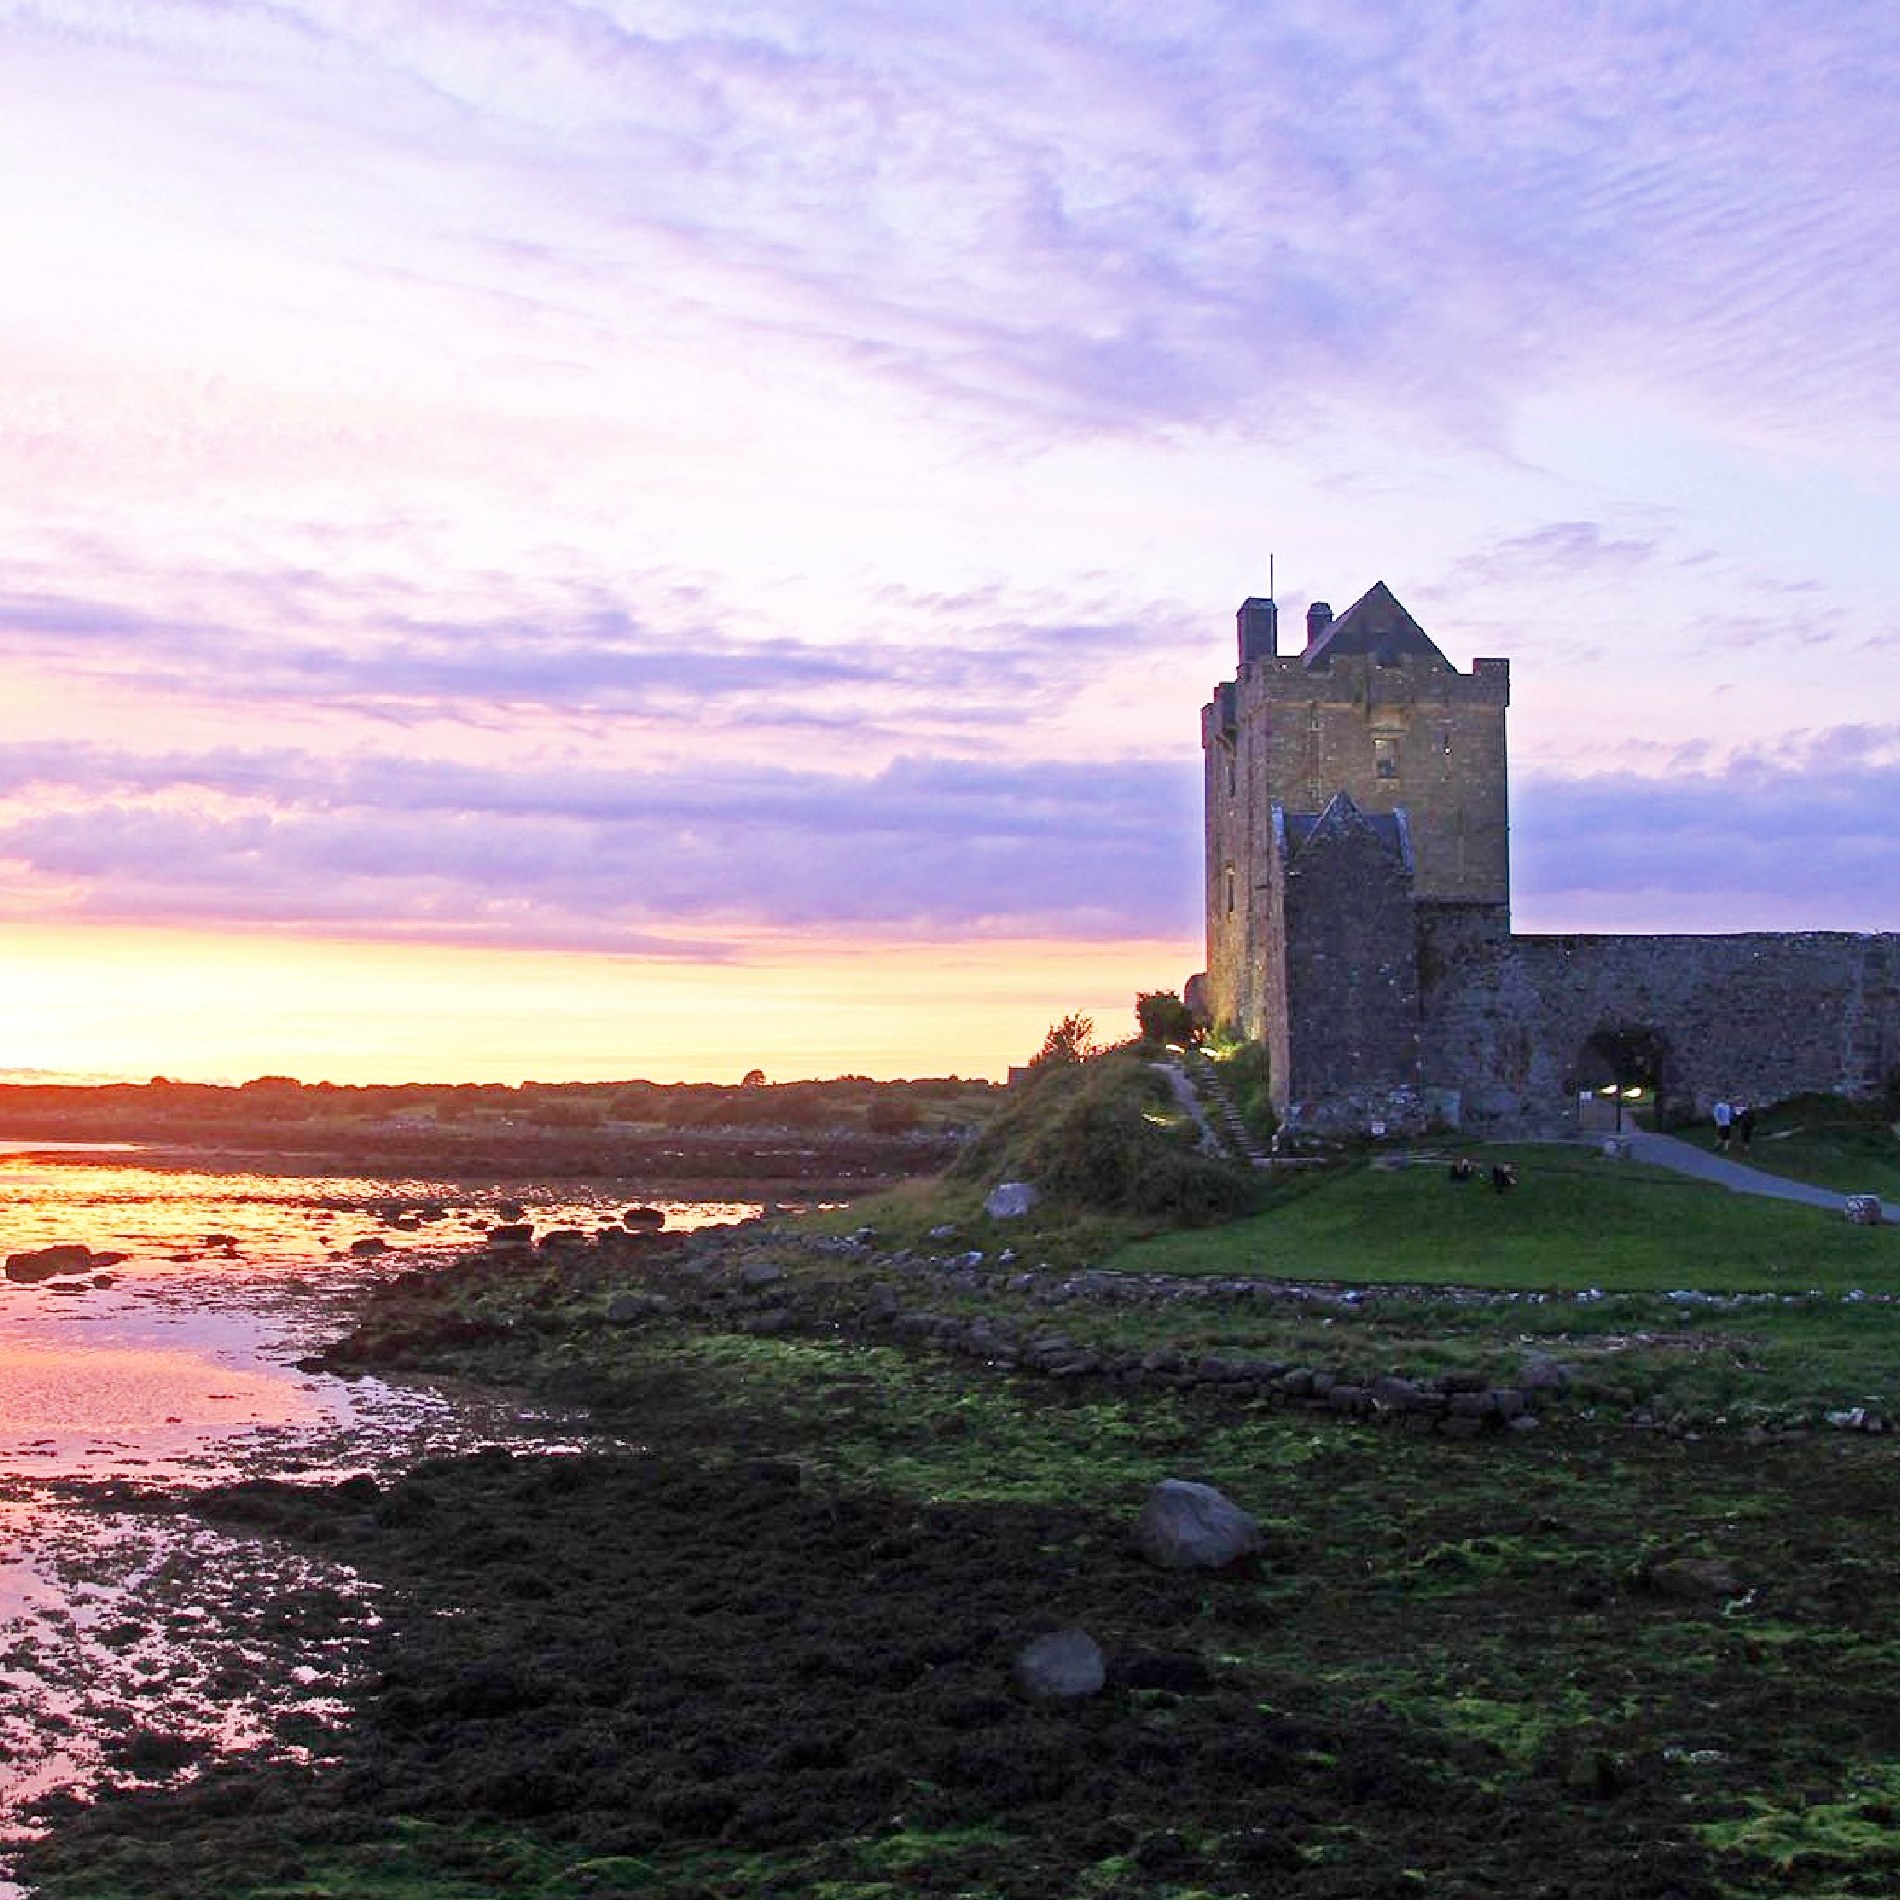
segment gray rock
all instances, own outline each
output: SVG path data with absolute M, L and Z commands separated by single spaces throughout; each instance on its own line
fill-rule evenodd
M 776 1284 L 785 1278 L 785 1271 L 777 1262 L 766 1260 L 746 1261 L 739 1269 L 737 1277 L 742 1286 L 755 1290 Z
M 1211 1486 L 1186 1480 L 1164 1479 L 1153 1488 L 1137 1520 L 1133 1535 L 1142 1554 L 1160 1567 L 1172 1569 L 1219 1569 L 1260 1548 L 1259 1523 Z
M 1018 1652 L 1012 1669 L 1018 1686 L 1033 1699 L 1072 1699 L 1100 1693 L 1106 1682 L 1106 1660 L 1098 1644 L 1085 1631 L 1073 1628 L 1038 1637 Z
M 1519 1366 L 1519 1381 L 1522 1388 L 1535 1391 L 1558 1391 L 1567 1388 L 1572 1380 L 1572 1369 L 1546 1353 L 1533 1352 L 1524 1354 Z
M 623 1291 L 612 1295 L 605 1310 L 605 1319 L 611 1324 L 619 1325 L 632 1324 L 671 1311 L 671 1303 L 665 1296 L 651 1292 Z
M 1742 1585 L 1732 1566 L 1720 1558 L 1681 1557 L 1656 1563 L 1647 1571 L 1647 1582 L 1661 1594 L 1679 1601 L 1705 1601 L 1736 1596 L 1741 1593 Z
M 534 1227 L 528 1223 L 497 1224 L 486 1235 L 486 1245 L 498 1248 L 530 1246 L 534 1239 Z
M 1033 1186 L 1025 1182 L 1006 1182 L 999 1185 L 990 1192 L 985 1203 L 985 1211 L 992 1219 L 1018 1218 L 1027 1214 L 1036 1203 L 1037 1195 Z

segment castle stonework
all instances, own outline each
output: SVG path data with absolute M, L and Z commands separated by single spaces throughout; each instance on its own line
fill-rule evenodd
M 1274 1106 L 1286 1125 L 1333 1132 L 1449 1124 L 1548 1126 L 1574 1114 L 1578 1095 L 1607 1081 L 1647 1083 L 1673 1107 L 1700 1110 L 1719 1097 L 1764 1102 L 1811 1090 L 1870 1095 L 1900 1070 L 1900 934 L 1820 933 L 1707 936 L 1514 936 L 1510 924 L 1506 733 L 1509 661 L 1481 658 L 1460 674 L 1382 582 L 1336 620 L 1322 602 L 1309 609 L 1304 650 L 1282 655 L 1275 603 L 1251 598 L 1238 610 L 1239 667 L 1204 709 L 1207 967 L 1188 992 L 1200 1016 L 1267 1046 Z

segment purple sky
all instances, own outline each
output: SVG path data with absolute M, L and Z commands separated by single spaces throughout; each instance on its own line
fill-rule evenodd
M 1172 4 L 320 0 L 0 0 L 0 157 L 9 179 L 0 307 L 0 641 L 0 926 L 185 929 L 744 963 L 750 944 L 1178 943 L 1182 979 L 1198 939 L 1198 704 L 1232 664 L 1232 609 L 1275 565 L 1286 614 L 1387 581 L 1454 660 L 1511 658 L 1518 923 L 1533 928 L 1900 927 L 1900 13 L 1872 4 Z

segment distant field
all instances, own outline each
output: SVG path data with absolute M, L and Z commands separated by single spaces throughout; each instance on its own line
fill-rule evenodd
M 1290 1194 L 1268 1213 L 1215 1228 L 1171 1232 L 1121 1248 L 1105 1264 L 1117 1270 L 1185 1274 L 1251 1274 L 1363 1284 L 1386 1283 L 1561 1290 L 1839 1291 L 1900 1286 L 1900 1229 L 1863 1230 L 1826 1211 L 1749 1197 L 1570 1147 L 1529 1146 L 1483 1150 L 1484 1159 L 1515 1162 L 1519 1185 L 1501 1196 L 1484 1179 L 1453 1185 L 1442 1164 L 1395 1168 L 1362 1166 Z

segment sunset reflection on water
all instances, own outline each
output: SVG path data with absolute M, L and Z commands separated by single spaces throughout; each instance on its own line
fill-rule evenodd
M 392 1473 L 423 1456 L 454 1455 L 496 1441 L 543 1448 L 573 1442 L 574 1422 L 493 1395 L 371 1378 L 344 1381 L 296 1363 L 347 1328 L 350 1306 L 367 1282 L 456 1254 L 518 1208 L 539 1228 L 615 1229 L 630 1205 L 659 1207 L 675 1231 L 754 1216 L 758 1202 L 652 1196 L 630 1182 L 460 1181 L 150 1168 L 133 1153 L 0 1143 L 0 1258 L 70 1242 L 123 1258 L 32 1283 L 0 1279 L 0 1839 L 22 1827 L 18 1804 L 53 1786 L 122 1772 L 125 1738 L 149 1730 L 212 1747 L 312 1746 L 374 1623 L 374 1589 L 343 1565 L 274 1542 L 225 1534 L 174 1508 L 149 1509 L 153 1494 L 256 1475 L 319 1482 L 355 1472 Z M 332 1592 L 342 1605 L 335 1640 L 289 1658 L 267 1654 L 254 1639 L 260 1608 L 290 1589 Z M 352 1254 L 352 1243 L 375 1241 L 387 1251 Z M 127 1484 L 148 1501 L 128 1509 Z

